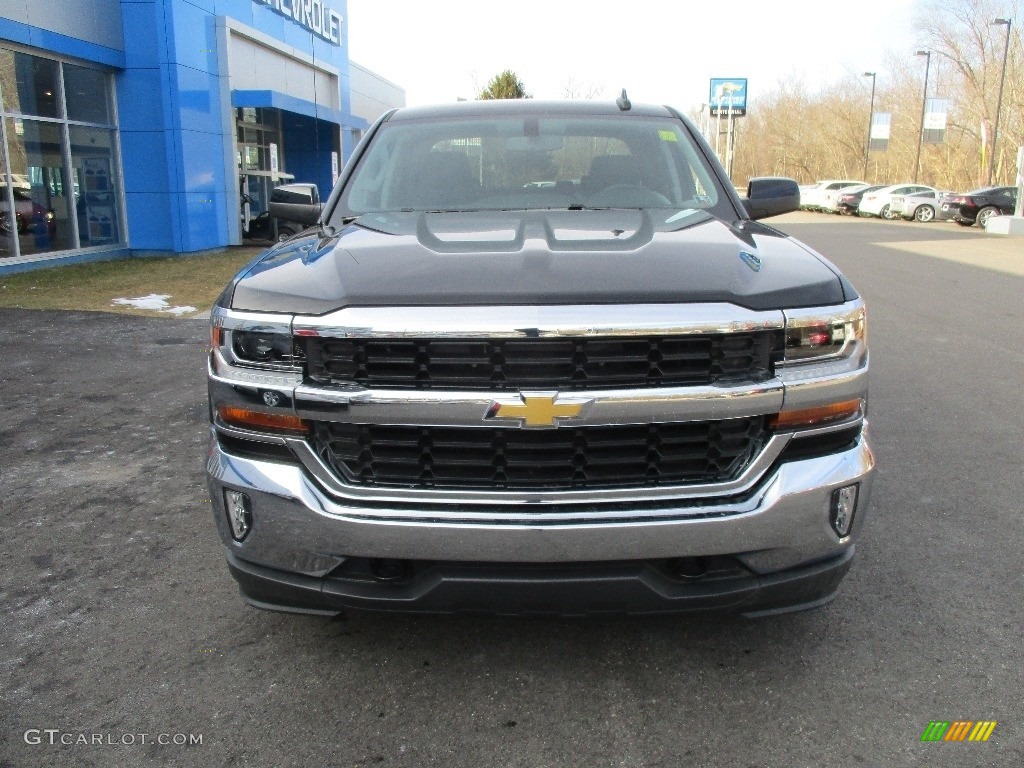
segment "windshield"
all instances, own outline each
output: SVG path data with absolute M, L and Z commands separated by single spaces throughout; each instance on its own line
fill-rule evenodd
M 346 185 L 339 208 L 344 215 L 432 211 L 472 211 L 607 208 L 707 209 L 726 204 L 705 161 L 681 121 L 668 118 L 629 116 L 453 118 L 395 121 L 383 124 Z

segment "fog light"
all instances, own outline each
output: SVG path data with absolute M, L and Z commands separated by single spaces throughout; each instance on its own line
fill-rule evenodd
M 252 522 L 251 506 L 249 498 L 242 492 L 227 490 L 225 494 L 228 519 L 232 530 L 233 538 L 238 541 L 242 541 L 251 530 Z
M 831 498 L 831 506 L 830 521 L 833 528 L 840 537 L 844 537 L 848 535 L 852 526 L 855 512 L 858 493 L 858 484 L 853 484 L 834 491 Z

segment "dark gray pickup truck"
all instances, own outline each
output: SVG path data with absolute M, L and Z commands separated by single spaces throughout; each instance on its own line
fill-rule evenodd
M 519 100 L 396 110 L 385 115 L 368 131 L 311 230 L 273 248 L 240 271 L 213 309 L 209 380 L 211 440 L 207 469 L 217 523 L 232 574 L 253 606 L 290 611 L 333 614 L 349 608 L 431 612 L 595 614 L 725 610 L 754 616 L 817 606 L 831 599 L 850 564 L 870 495 L 875 462 L 867 438 L 868 357 L 864 304 L 850 283 L 821 255 L 758 220 L 798 207 L 796 182 L 775 178 L 754 179 L 741 200 L 694 125 L 669 107 Z

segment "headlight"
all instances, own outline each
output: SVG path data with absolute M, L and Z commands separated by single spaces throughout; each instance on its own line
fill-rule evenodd
M 843 359 L 851 356 L 866 344 L 866 319 L 863 304 L 854 309 L 836 314 L 826 312 L 802 310 L 786 312 L 786 339 L 784 364 L 814 363 L 834 359 Z
M 218 357 L 231 366 L 286 372 L 300 372 L 305 361 L 303 351 L 290 334 L 291 318 L 264 315 L 230 316 L 216 311 L 211 332 L 211 350 L 214 354 L 214 368 Z
M 277 367 L 283 366 L 292 367 L 301 364 L 301 353 L 290 335 L 262 332 L 258 330 L 236 330 L 230 332 L 232 353 L 239 362 Z

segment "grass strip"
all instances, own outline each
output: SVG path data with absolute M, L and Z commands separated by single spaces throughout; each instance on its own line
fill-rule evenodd
M 133 298 L 152 294 L 169 295 L 168 303 L 172 306 L 196 306 L 196 313 L 207 312 L 224 287 L 242 267 L 264 249 L 246 246 L 226 248 L 198 256 L 158 258 L 138 258 L 70 265 L 0 276 L 0 308 L 101 311 L 152 316 L 174 316 L 169 313 L 111 304 L 116 298 Z

